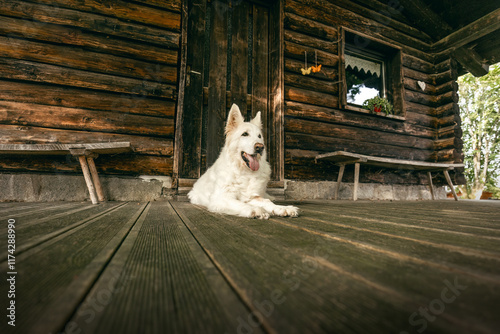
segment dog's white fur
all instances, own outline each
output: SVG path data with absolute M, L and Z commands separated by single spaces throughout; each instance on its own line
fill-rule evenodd
M 271 170 L 266 158 L 266 152 L 263 141 L 261 115 L 260 111 L 250 122 L 245 122 L 238 106 L 233 104 L 229 113 L 225 129 L 226 135 L 225 144 L 217 160 L 199 179 L 188 194 L 191 203 L 205 207 L 212 212 L 245 217 L 267 219 L 272 215 L 298 217 L 298 208 L 291 206 L 280 206 L 273 203 L 266 191 L 267 184 L 270 179 Z M 259 154 L 259 148 L 262 150 Z

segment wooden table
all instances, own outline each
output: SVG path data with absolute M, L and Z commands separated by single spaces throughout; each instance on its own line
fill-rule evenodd
M 340 166 L 335 194 L 335 199 L 337 199 L 345 167 L 348 164 L 355 164 L 355 171 L 353 195 L 353 200 L 357 200 L 357 194 L 359 179 L 360 166 L 362 163 L 375 166 L 399 169 L 406 169 L 422 171 L 426 171 L 428 176 L 430 189 L 433 201 L 435 198 L 431 172 L 442 171 L 456 201 L 459 201 L 450 177 L 448 171 L 457 168 L 463 168 L 465 164 L 438 163 L 395 159 L 364 155 L 342 151 L 337 151 L 318 155 L 314 158 L 317 160 L 321 159 L 335 162 L 336 164 Z
M 131 150 L 130 142 L 109 142 L 105 143 L 81 143 L 59 144 L 0 144 L 0 154 L 31 155 L 63 155 L 70 154 L 78 157 L 89 193 L 93 205 L 105 201 L 94 160 L 100 154 L 112 154 L 125 152 Z

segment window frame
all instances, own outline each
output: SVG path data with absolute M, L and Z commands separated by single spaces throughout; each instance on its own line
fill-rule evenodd
M 404 93 L 402 57 L 403 57 L 401 48 L 392 44 L 379 40 L 358 32 L 342 27 L 340 30 L 340 35 L 341 43 L 339 43 L 340 53 L 339 69 L 341 84 L 340 94 L 339 99 L 341 108 L 352 111 L 371 114 L 369 110 L 364 109 L 358 105 L 347 102 L 347 96 L 348 92 L 346 78 L 345 53 L 356 53 L 356 50 L 361 50 L 360 55 L 362 59 L 365 54 L 367 58 L 370 53 L 376 54 L 374 58 L 383 58 L 382 62 L 384 65 L 383 72 L 384 96 L 393 104 L 394 110 L 394 115 L 377 115 L 375 116 L 387 117 L 401 120 L 405 120 L 406 116 L 406 112 L 404 100 Z M 346 41 L 346 33 L 349 37 L 356 36 L 368 40 L 372 48 L 363 49 L 350 46 Z M 380 59 L 375 60 L 380 61 Z

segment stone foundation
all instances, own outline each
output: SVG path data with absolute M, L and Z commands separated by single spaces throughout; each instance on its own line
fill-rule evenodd
M 0 202 L 11 201 L 40 202 L 63 201 L 89 201 L 89 195 L 84 179 L 82 175 L 55 174 L 0 174 Z M 100 176 L 104 194 L 107 200 L 114 201 L 151 201 L 175 198 L 175 189 L 171 188 L 172 178 L 168 176 L 149 176 L 129 177 L 107 176 Z M 431 200 L 431 194 L 428 186 L 420 185 L 398 185 L 366 184 L 360 183 L 358 190 L 358 200 Z M 336 182 L 326 181 L 309 182 L 288 180 L 285 184 L 284 194 L 286 199 L 297 200 L 320 199 L 334 199 Z M 339 199 L 352 200 L 353 183 L 342 183 L 339 193 Z M 436 199 L 446 199 L 446 192 L 444 187 L 435 187 Z
M 358 186 L 358 200 L 432 200 L 430 187 L 423 185 L 400 185 L 368 184 L 360 183 Z M 287 181 L 285 188 L 285 198 L 295 200 L 320 199 L 334 199 L 336 186 L 337 182 L 329 181 L 311 181 L 307 182 L 301 181 Z M 342 183 L 339 192 L 339 199 L 344 200 L 352 199 L 353 187 L 353 183 Z M 446 199 L 446 192 L 444 187 L 434 187 L 436 199 Z
M 90 199 L 83 175 L 51 174 L 0 174 L 0 201 L 50 202 L 53 201 L 90 201 Z M 111 176 L 100 176 L 100 179 L 104 194 L 107 200 L 114 201 L 150 201 L 173 198 L 173 193 L 171 187 L 172 181 L 171 177 L 159 176 L 123 177 Z

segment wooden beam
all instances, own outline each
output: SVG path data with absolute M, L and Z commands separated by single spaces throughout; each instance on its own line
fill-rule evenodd
M 445 51 L 451 48 L 459 48 L 500 29 L 500 8 L 461 28 L 444 37 L 438 41 L 432 44 L 431 49 L 438 53 Z
M 474 51 L 469 49 L 465 49 L 463 46 L 478 39 L 483 36 L 500 28 L 500 24 L 498 19 L 500 15 L 500 9 L 491 13 L 463 28 L 453 33 L 454 29 L 437 14 L 430 9 L 422 0 L 400 0 L 400 4 L 404 7 L 403 13 L 419 28 L 431 36 L 434 36 L 441 40 L 431 45 L 431 49 L 435 50 L 437 45 L 445 51 L 448 51 L 453 47 L 457 48 L 452 52 L 452 56 L 464 66 L 464 68 L 475 76 L 481 76 L 487 74 L 489 70 L 488 66 L 484 64 L 481 56 Z M 450 43 L 457 43 L 455 46 Z
M 462 47 L 463 48 L 456 49 L 452 54 L 453 57 L 469 72 L 475 76 L 478 77 L 488 74 L 489 70 L 489 66 L 478 53 L 473 50 Z

